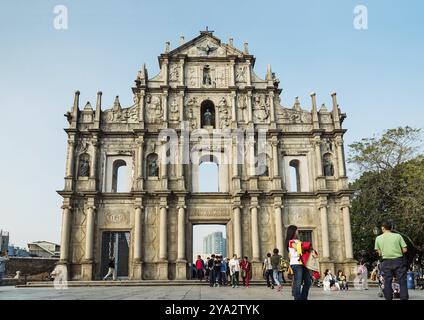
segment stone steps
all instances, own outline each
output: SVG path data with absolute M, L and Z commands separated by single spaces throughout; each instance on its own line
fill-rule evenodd
M 97 287 L 120 286 L 206 286 L 210 284 L 204 281 L 200 282 L 195 280 L 130 280 L 104 281 L 98 280 L 100 281 L 69 281 L 67 285 L 70 287 Z M 51 281 L 34 281 L 32 282 L 28 282 L 25 284 L 16 285 L 17 288 L 43 288 L 54 287 L 54 283 Z M 266 286 L 266 282 L 262 280 L 252 280 L 250 283 L 251 286 Z M 376 282 L 369 282 L 369 286 L 370 288 L 379 286 Z M 286 287 L 291 286 L 291 282 L 288 282 L 282 285 Z M 353 289 L 354 285 L 353 282 L 349 282 L 349 287 Z

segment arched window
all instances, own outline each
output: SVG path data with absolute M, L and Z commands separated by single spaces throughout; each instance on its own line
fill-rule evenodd
M 146 159 L 147 166 L 146 168 L 148 177 L 158 177 L 159 175 L 159 167 L 158 156 L 156 153 L 152 153 L 148 155 Z
M 290 168 L 290 191 L 293 192 L 301 192 L 300 175 L 299 167 L 300 169 L 300 164 L 299 160 L 291 160 L 289 164 Z
M 269 176 L 269 165 L 270 161 L 269 156 L 265 153 L 260 153 L 258 156 L 258 161 L 256 170 L 256 174 L 259 176 Z
M 334 176 L 334 172 L 333 157 L 331 153 L 325 153 L 323 157 L 323 168 L 324 176 Z
M 86 153 L 84 153 L 80 155 L 79 160 L 78 177 L 89 177 L 90 175 L 90 155 Z
M 128 168 L 126 162 L 123 160 L 115 160 L 113 163 L 112 184 L 112 192 L 128 192 L 130 191 L 130 187 L 128 179 L 127 180 L 128 174 Z
M 199 173 L 198 178 L 199 184 L 199 192 L 219 192 L 219 168 L 216 159 L 212 156 L 205 156 L 201 161 L 199 167 Z
M 213 102 L 209 100 L 206 100 L 201 103 L 201 128 L 206 128 L 210 127 L 215 128 L 215 107 Z

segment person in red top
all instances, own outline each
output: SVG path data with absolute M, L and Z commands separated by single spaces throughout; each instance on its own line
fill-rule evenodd
M 287 230 L 286 241 L 286 248 L 288 251 L 290 259 L 290 266 L 293 272 L 293 280 L 292 293 L 295 300 L 307 300 L 308 298 L 309 289 L 311 285 L 311 275 L 309 270 L 305 266 L 310 254 L 312 247 L 310 242 L 302 242 L 297 239 L 298 234 L 298 230 L 296 226 L 290 225 Z
M 248 261 L 248 257 L 244 255 L 244 259 L 240 262 L 240 267 L 242 272 L 243 286 L 246 286 L 246 288 L 249 288 L 250 279 L 251 271 L 251 262 Z
M 197 258 L 195 266 L 196 266 L 196 273 L 198 280 L 202 281 L 204 277 L 204 273 L 205 265 L 203 260 L 202 260 L 200 255 L 198 255 Z

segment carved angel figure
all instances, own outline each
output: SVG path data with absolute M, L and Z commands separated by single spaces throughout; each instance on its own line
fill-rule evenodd
M 239 82 L 243 82 L 247 81 L 245 79 L 245 73 L 246 67 L 244 66 L 240 66 L 237 68 L 236 77 L 236 81 Z

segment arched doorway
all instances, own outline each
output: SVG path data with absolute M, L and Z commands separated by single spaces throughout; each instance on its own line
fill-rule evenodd
M 215 123 L 215 108 L 214 103 L 210 100 L 204 100 L 201 104 L 201 128 L 207 128 L 205 129 L 212 128 L 216 128 Z
M 198 182 L 199 188 L 199 192 L 219 192 L 219 171 L 218 164 L 212 161 L 204 161 L 200 163 L 199 170 Z

